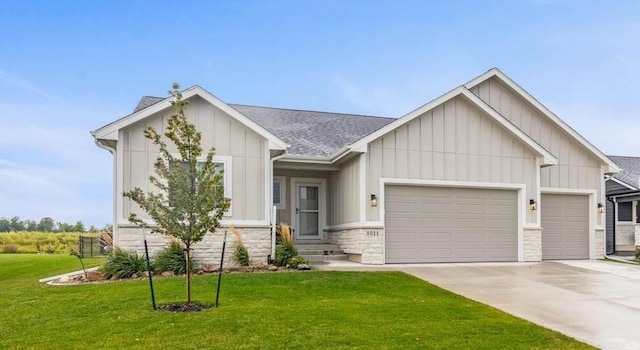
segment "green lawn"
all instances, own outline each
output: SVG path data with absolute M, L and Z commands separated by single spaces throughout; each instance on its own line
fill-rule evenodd
M 65 255 L 0 255 L 0 349 L 305 349 L 592 349 L 583 343 L 448 292 L 412 277 L 397 272 L 325 272 L 242 274 L 224 275 L 219 308 L 193 313 L 155 312 L 151 310 L 147 280 L 72 286 L 50 286 L 37 282 L 39 278 L 79 269 L 78 258 Z M 157 279 L 156 295 L 160 303 L 184 300 L 184 278 Z M 203 302 L 214 303 L 216 278 L 210 275 L 194 277 L 194 299 Z M 88 266 L 99 261 L 87 259 Z

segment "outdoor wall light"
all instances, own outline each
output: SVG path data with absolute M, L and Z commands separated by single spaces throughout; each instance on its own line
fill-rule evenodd
M 536 210 L 537 210 L 537 204 L 535 200 L 534 199 L 530 199 L 529 202 L 529 209 L 533 211 Z
M 370 202 L 372 207 L 377 207 L 378 203 L 377 202 L 377 198 L 375 194 L 371 194 L 371 200 Z
M 602 203 L 598 203 L 597 206 L 597 212 L 600 213 L 604 213 L 604 205 Z

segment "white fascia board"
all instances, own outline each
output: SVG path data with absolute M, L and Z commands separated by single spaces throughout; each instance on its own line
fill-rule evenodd
M 352 144 L 351 149 L 356 151 L 365 152 L 368 144 L 369 143 L 418 117 L 444 103 L 456 97 L 463 96 L 470 102 L 491 117 L 515 136 L 521 140 L 535 152 L 544 159 L 542 166 L 554 165 L 558 162 L 557 158 L 519 129 L 487 104 L 464 87 L 461 86 L 454 89 L 389 124 L 381 129 Z
M 602 162 L 608 166 L 608 173 L 618 173 L 621 169 L 602 152 L 593 145 L 581 135 L 562 120 L 550 110 L 497 68 L 493 68 L 465 84 L 465 88 L 470 89 L 491 78 L 496 77 L 503 83 L 522 97 L 526 101 L 570 135 L 596 156 L 601 159 Z
M 199 96 L 251 129 L 269 141 L 269 149 L 286 150 L 288 146 L 285 142 L 274 135 L 239 112 L 198 85 L 195 85 L 183 91 L 183 99 L 186 100 L 194 96 Z M 137 112 L 124 117 L 93 132 L 95 138 L 104 139 L 110 139 L 117 136 L 118 130 L 144 119 L 171 106 L 172 97 L 169 97 L 155 104 Z
M 612 177 L 609 178 L 604 181 L 612 181 L 617 183 L 631 190 L 637 191 L 639 189 L 635 187 L 620 180 L 616 178 Z
M 371 142 L 418 117 L 428 111 L 453 98 L 461 93 L 465 89 L 459 87 L 446 93 L 435 99 L 416 109 L 388 124 L 382 128 L 355 142 L 351 145 L 351 149 L 362 153 L 366 153 L 367 145 Z

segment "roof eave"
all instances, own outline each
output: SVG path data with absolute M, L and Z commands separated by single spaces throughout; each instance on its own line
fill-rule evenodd
M 194 96 L 199 96 L 204 99 L 242 123 L 269 141 L 269 149 L 276 150 L 286 150 L 289 146 L 283 141 L 239 112 L 198 85 L 195 85 L 181 92 L 185 100 Z M 139 111 L 128 115 L 102 127 L 92 132 L 94 138 L 101 139 L 113 139 L 117 140 L 117 135 L 119 130 L 130 125 L 146 118 L 171 106 L 171 98 L 167 98 Z

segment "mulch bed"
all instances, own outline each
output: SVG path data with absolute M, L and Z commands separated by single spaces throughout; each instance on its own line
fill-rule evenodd
M 186 303 L 172 303 L 168 304 L 158 305 L 157 308 L 158 311 L 181 312 L 188 312 L 201 311 L 213 307 L 209 304 L 193 303 L 188 304 Z

